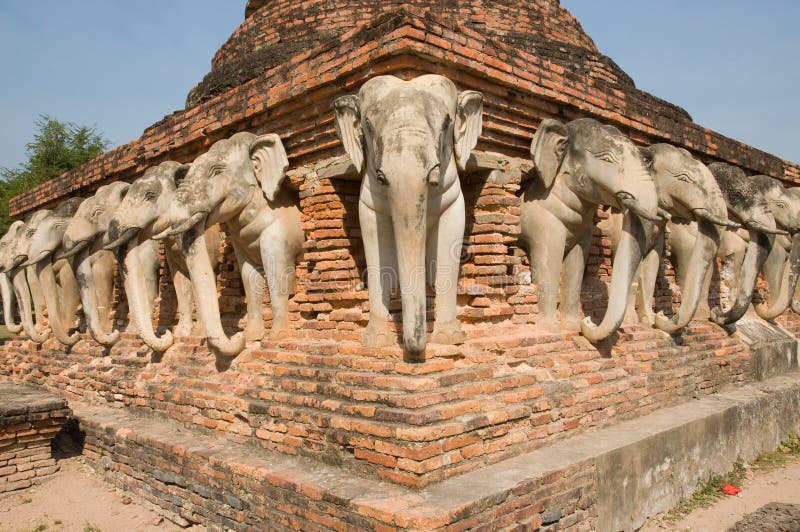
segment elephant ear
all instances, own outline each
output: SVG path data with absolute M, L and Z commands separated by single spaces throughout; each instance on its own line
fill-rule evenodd
M 554 119 L 543 119 L 532 141 L 530 151 L 536 172 L 547 188 L 551 187 L 559 171 L 565 157 L 567 142 L 569 134 L 566 125 Z
M 455 140 L 454 147 L 457 165 L 460 170 L 464 170 L 471 152 L 475 147 L 482 130 L 482 124 L 483 98 L 481 93 L 476 91 L 465 91 L 458 94 L 457 113 L 454 131 Z
M 255 137 L 250 146 L 250 156 L 253 166 L 255 176 L 268 200 L 273 201 L 276 194 L 284 179 L 289 165 L 289 161 L 279 136 L 275 134 L 266 134 Z
M 644 162 L 645 166 L 651 173 L 655 171 L 655 157 L 653 151 L 648 147 L 640 147 L 639 150 Z
M 334 102 L 335 120 L 335 126 L 337 134 L 341 141 L 346 152 L 350 158 L 357 171 L 361 174 L 364 164 L 364 141 L 361 121 L 359 100 L 357 96 L 353 95 L 338 97 Z
M 182 182 L 188 173 L 190 168 L 190 164 L 182 164 L 176 168 L 173 175 L 175 184 L 178 185 Z

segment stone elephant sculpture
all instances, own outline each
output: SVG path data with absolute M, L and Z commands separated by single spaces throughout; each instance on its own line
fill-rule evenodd
M 79 339 L 79 332 L 69 335 L 69 330 L 76 320 L 76 311 L 80 298 L 76 279 L 71 260 L 66 258 L 55 258 L 62 250 L 63 236 L 69 223 L 83 200 L 79 198 L 71 198 L 64 201 L 45 218 L 39 224 L 31 240 L 28 250 L 28 259 L 22 266 L 32 266 L 43 293 L 44 302 L 47 308 L 50 328 L 57 340 L 61 343 L 68 346 L 74 345 Z M 44 334 L 32 339 L 41 344 L 49 335 Z
M 710 281 L 710 276 L 720 243 L 720 227 L 739 228 L 738 224 L 729 220 L 725 201 L 715 178 L 708 168 L 684 149 L 667 144 L 657 144 L 640 149 L 655 181 L 660 213 L 664 221 L 656 225 L 658 234 L 655 244 L 642 261 L 637 286 L 636 308 L 640 322 L 652 324 L 668 333 L 674 333 L 689 324 L 708 289 L 706 281 Z M 653 314 L 653 294 L 659 268 L 662 262 L 665 248 L 664 236 L 668 229 L 671 257 L 676 273 L 676 280 L 681 289 L 682 299 L 680 309 L 670 320 L 663 313 Z M 610 218 L 612 228 L 612 250 L 616 248 L 617 235 L 622 225 L 622 214 L 612 214 Z
M 18 301 L 10 277 L 10 273 L 5 270 L 6 263 L 11 259 L 10 255 L 16 247 L 16 240 L 20 235 L 25 224 L 21 221 L 17 220 L 12 223 L 7 231 L 0 240 L 0 294 L 3 300 L 3 306 L 4 322 L 8 331 L 15 334 L 19 333 L 22 329 L 22 324 L 14 322 L 14 317 Z
M 618 329 L 625 315 L 630 290 L 644 254 L 652 247 L 653 225 L 659 218 L 655 183 L 638 148 L 616 128 L 602 124 L 594 119 L 580 119 L 564 124 L 556 120 L 544 119 L 532 140 L 530 151 L 538 178 L 522 182 L 521 239 L 528 249 L 533 279 L 539 287 L 539 326 L 552 331 L 559 330 L 557 315 L 559 283 L 563 264 L 564 278 L 562 287 L 561 310 L 564 330 L 580 330 L 587 339 L 596 342 L 608 337 Z M 611 278 L 608 307 L 601 323 L 596 326 L 589 316 L 580 322 L 580 296 L 583 277 L 593 231 L 595 214 L 599 205 L 610 205 L 625 212 Z
M 755 307 L 756 313 L 763 319 L 771 320 L 779 316 L 790 307 L 800 273 L 800 193 L 784 187 L 779 180 L 765 175 L 756 175 L 749 178 L 762 191 L 775 220 L 777 228 L 786 231 L 789 235 L 776 235 L 765 262 L 762 273 L 767 284 L 770 296 L 769 304 L 763 303 Z
M 110 312 L 113 302 L 113 287 L 116 268 L 116 259 L 113 253 L 102 248 L 107 244 L 107 231 L 112 215 L 121 203 L 130 185 L 123 182 L 116 182 L 99 187 L 94 195 L 82 201 L 66 228 L 62 241 L 63 250 L 58 258 L 67 258 L 74 257 L 76 275 L 87 328 L 92 338 L 100 344 L 107 347 L 113 345 L 119 338 L 119 332 L 115 330 L 110 322 Z
M 433 286 L 436 296 L 432 343 L 459 344 L 466 338 L 457 319 L 456 304 L 462 242 L 464 237 L 465 211 L 459 176 L 476 144 L 482 128 L 482 95 L 474 91 L 459 92 L 449 79 L 438 75 L 423 75 L 407 82 L 392 76 L 379 76 L 366 81 L 357 94 L 338 98 L 334 104 L 336 129 L 346 151 L 358 171 L 364 173 L 359 204 L 359 218 L 366 259 L 370 309 L 369 324 L 363 336 L 364 345 L 373 347 L 390 345 L 396 341 L 388 323 L 391 285 L 399 286 L 401 295 L 404 351 L 412 357 L 424 353 L 426 345 L 426 282 Z
M 34 212 L 29 216 L 15 241 L 15 245 L 9 252 L 4 269 L 11 277 L 14 290 L 19 306 L 21 322 L 27 336 L 34 341 L 40 342 L 47 338 L 44 328 L 44 296 L 33 266 L 22 266 L 28 259 L 28 252 L 32 240 L 40 223 L 51 215 L 51 210 L 43 209 Z
M 266 276 L 272 309 L 271 339 L 285 338 L 288 333 L 288 298 L 294 286 L 296 263 L 301 255 L 304 237 L 297 197 L 283 186 L 288 160 L 279 136 L 272 134 L 257 135 L 244 132 L 219 141 L 192 163 L 167 212 L 155 225 L 156 238 L 179 235 L 197 305 L 197 313 L 211 348 L 219 355 L 230 357 L 238 355 L 245 348 L 245 340 L 257 340 L 263 337 L 262 301 L 263 279 L 257 268 L 263 266 Z M 247 305 L 247 323 L 244 336 L 239 332 L 229 339 L 222 328 L 215 278 L 203 235 L 208 227 L 221 223 L 225 224 L 240 267 Z
M 734 323 L 742 317 L 750 306 L 752 295 L 758 275 L 762 271 L 776 235 L 787 235 L 787 232 L 778 228 L 764 193 L 755 181 L 746 176 L 742 169 L 725 163 L 711 163 L 709 169 L 715 177 L 725 200 L 730 219 L 740 224 L 741 228 L 737 230 L 729 229 L 723 233 L 718 254 L 719 258 L 728 258 L 732 263 L 734 286 L 736 290 L 735 300 L 728 310 L 724 311 L 719 307 L 712 309 L 710 319 L 716 323 L 723 325 Z
M 160 262 L 158 241 L 152 239 L 154 226 L 160 217 L 166 213 L 176 195 L 178 181 L 183 179 L 190 166 L 171 161 L 167 161 L 157 166 L 148 168 L 143 175 L 132 183 L 120 205 L 115 211 L 109 223 L 107 250 L 123 249 L 124 263 L 124 286 L 129 306 L 132 325 L 145 344 L 157 352 L 163 352 L 173 344 L 173 334 L 167 329 L 161 337 L 155 335 L 152 322 L 152 306 L 157 293 Z M 193 300 L 188 267 L 175 238 L 164 238 L 166 260 L 170 270 L 177 298 L 179 320 L 174 330 L 174 335 L 178 337 L 191 335 Z M 210 263 L 214 266 L 218 265 L 221 239 L 218 225 L 206 229 L 205 237 Z

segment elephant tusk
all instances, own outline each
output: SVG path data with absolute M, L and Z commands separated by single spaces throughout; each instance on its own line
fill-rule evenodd
M 788 232 L 780 229 L 774 228 L 770 228 L 759 222 L 754 220 L 750 220 L 745 223 L 745 227 L 751 230 L 768 234 L 788 236 L 789 234 Z
M 621 208 L 626 209 L 634 213 L 641 218 L 654 223 L 658 223 L 664 220 L 657 215 L 655 216 L 645 212 L 640 206 L 638 201 L 633 196 L 628 193 L 620 192 L 616 196 Z
M 78 241 L 69 251 L 64 251 L 57 256 L 56 259 L 62 259 L 71 257 L 75 255 L 84 249 L 89 245 L 89 240 Z
M 9 269 L 14 269 L 19 267 L 28 259 L 27 255 L 18 255 L 16 256 L 15 256 L 11 263 L 11 265 Z
M 194 214 L 189 218 L 177 226 L 173 226 L 153 237 L 153 239 L 159 240 L 173 235 L 184 233 L 198 224 L 209 214 L 201 211 Z
M 691 210 L 697 219 L 701 219 L 706 220 L 716 225 L 730 228 L 737 229 L 741 227 L 741 225 L 735 222 L 715 216 L 708 209 L 704 208 L 699 208 Z
M 672 219 L 672 215 L 667 211 L 659 206 L 657 213 L 662 222 L 663 221 L 668 221 Z
M 47 250 L 43 250 L 37 257 L 29 259 L 19 266 L 24 267 L 31 266 L 39 262 L 48 257 L 51 251 Z
M 123 230 L 118 238 L 112 242 L 103 246 L 103 249 L 111 251 L 132 239 L 136 235 L 140 232 L 140 228 L 134 227 L 130 227 Z

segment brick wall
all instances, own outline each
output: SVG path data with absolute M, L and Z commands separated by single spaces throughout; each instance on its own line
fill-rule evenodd
M 71 413 L 64 399 L 41 391 L 0 381 L 0 494 L 29 487 L 46 479 L 60 468 L 51 454 L 51 442 L 62 427 Z

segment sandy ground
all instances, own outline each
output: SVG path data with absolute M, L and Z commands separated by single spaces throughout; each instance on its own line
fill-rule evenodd
M 800 461 L 772 471 L 762 473 L 756 472 L 754 477 L 742 486 L 742 492 L 736 496 L 727 496 L 707 509 L 698 509 L 682 520 L 672 524 L 665 524 L 658 518 L 651 520 L 642 528 L 642 532 L 650 532 L 667 530 L 674 531 L 698 531 L 709 532 L 724 531 L 739 521 L 747 514 L 754 512 L 770 502 L 800 504 Z
M 162 518 L 157 514 L 133 502 L 123 493 L 101 479 L 78 457 L 59 460 L 62 468 L 53 478 L 38 486 L 16 492 L 0 495 L 0 530 L 12 532 L 23 531 L 27 532 L 62 531 L 96 532 L 185 530 Z

